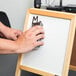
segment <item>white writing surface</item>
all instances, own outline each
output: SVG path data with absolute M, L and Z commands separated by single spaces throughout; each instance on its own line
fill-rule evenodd
M 42 46 L 41 46 L 35 50 L 32 51 L 25 54 L 23 54 L 22 65 L 26 66 L 40 70 L 51 73 L 61 76 L 62 71 L 64 63 L 64 61 L 66 50 L 68 38 L 69 29 L 70 25 L 70 20 L 57 18 L 53 17 L 42 16 L 40 15 L 31 14 L 29 15 L 28 24 L 28 28 L 32 27 L 32 20 L 33 16 L 38 16 L 40 22 L 41 21 L 42 21 L 44 30 L 45 32 L 45 39 L 42 41 L 44 41 L 44 45 Z

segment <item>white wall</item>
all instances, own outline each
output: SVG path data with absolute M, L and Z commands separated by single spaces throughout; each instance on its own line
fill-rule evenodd
M 0 0 L 0 11 L 3 11 L 7 13 L 10 20 L 11 24 L 13 28 L 22 29 L 23 28 L 25 16 L 27 8 L 33 7 L 33 0 Z

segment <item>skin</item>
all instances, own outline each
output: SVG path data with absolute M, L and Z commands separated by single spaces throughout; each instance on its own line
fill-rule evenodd
M 0 36 L 8 39 L 17 40 L 17 37 L 21 35 L 23 33 L 19 30 L 15 30 L 17 29 L 10 28 L 6 26 L 2 23 L 0 21 Z
M 13 29 L 5 27 L 1 22 L 0 25 L 1 27 L 0 28 L 1 36 L 4 36 L 8 39 L 4 39 L 0 38 L 0 54 L 12 54 L 17 53 L 15 54 L 24 53 L 31 51 L 36 47 L 38 46 L 42 46 L 44 44 L 43 41 L 38 41 L 39 39 L 43 39 L 44 37 L 44 32 L 43 27 L 36 25 L 38 26 L 35 26 L 24 32 L 22 32 L 18 30 Z M 5 29 L 4 31 L 5 28 L 9 30 L 6 30 L 8 31 L 8 35 Z M 42 34 L 39 34 L 40 33 Z

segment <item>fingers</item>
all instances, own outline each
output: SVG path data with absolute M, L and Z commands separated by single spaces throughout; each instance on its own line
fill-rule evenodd
M 42 41 L 38 41 L 35 43 L 35 47 L 44 45 L 44 42 Z
M 36 41 L 41 40 L 39 39 L 44 39 L 45 38 L 44 34 L 40 34 L 36 36 Z
M 18 31 L 17 33 L 19 37 L 23 32 L 19 30 Z
M 20 30 L 14 30 L 14 32 L 11 38 L 13 40 L 17 40 L 18 38 L 22 33 Z
M 14 41 L 17 40 L 17 36 L 13 36 L 13 38 L 12 38 Z
M 26 31 L 25 30 L 25 35 L 28 30 L 28 35 L 33 37 L 39 34 L 44 34 L 44 31 L 42 26 L 37 26 L 39 25 L 35 26 Z
M 44 30 L 42 29 L 37 29 L 37 31 L 36 29 L 34 33 L 33 31 L 33 35 L 38 36 L 36 35 L 43 34 L 44 34 Z
M 42 28 L 44 27 L 40 26 L 37 25 L 29 29 L 31 33 L 32 32 L 33 32 L 40 29 L 44 29 Z
M 44 34 L 40 34 L 36 36 L 36 42 L 35 43 L 36 47 L 39 46 L 45 45 L 43 44 L 45 43 L 41 40 L 45 38 Z
M 16 30 L 15 34 L 18 38 L 22 33 L 22 31 L 18 30 Z
M 6 37 L 1 33 L 0 31 L 0 36 L 2 37 Z
M 15 40 L 19 39 L 17 38 L 23 33 L 19 30 L 15 30 L 14 28 L 14 31 L 10 37 L 10 39 Z

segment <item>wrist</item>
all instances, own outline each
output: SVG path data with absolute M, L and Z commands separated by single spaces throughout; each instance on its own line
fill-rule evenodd
M 17 54 L 21 53 L 19 51 L 20 46 L 19 48 L 19 45 L 18 40 L 16 40 L 15 42 L 14 40 L 15 50 L 14 52 Z
M 24 41 L 23 36 L 19 36 L 21 37 L 17 37 L 19 38 L 15 41 L 16 45 L 16 52 L 17 54 L 21 53 L 25 53 L 24 50 L 25 50 L 23 46 L 27 47 L 24 45 Z

